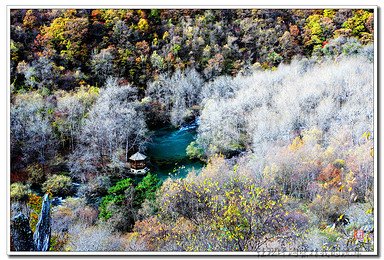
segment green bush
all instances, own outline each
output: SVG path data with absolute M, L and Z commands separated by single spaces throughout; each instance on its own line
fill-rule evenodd
M 186 153 L 188 157 L 189 156 L 190 159 L 202 159 L 204 155 L 203 150 L 195 144 L 197 143 L 195 142 L 191 142 L 186 149 Z
M 43 183 L 42 188 L 42 189 L 45 193 L 48 189 L 49 190 L 55 195 L 61 195 L 63 196 L 68 195 L 72 187 L 71 180 L 71 178 L 67 176 L 57 175 L 53 175 L 49 177 L 47 181 Z
M 136 186 L 131 178 L 116 183 L 116 185 L 108 189 L 108 195 L 103 197 L 100 203 L 100 212 L 99 216 L 102 220 L 107 221 L 117 230 L 122 231 L 131 231 L 137 218 L 138 212 L 144 202 L 151 203 L 155 201 L 156 192 L 161 183 L 157 176 L 149 173 Z M 155 207 L 150 210 L 155 213 L 158 208 Z
M 108 193 L 110 194 L 102 198 L 100 205 L 101 209 L 100 214 L 100 218 L 107 220 L 113 216 L 117 211 L 117 209 L 112 212 L 111 213 L 110 207 L 111 209 L 110 204 L 116 205 L 116 206 L 120 207 L 122 203 L 122 202 L 126 196 L 126 191 L 129 187 L 133 186 L 133 179 L 129 178 L 122 181 L 116 183 L 116 185 L 108 189 Z
M 126 189 L 130 186 L 133 185 L 133 180 L 130 178 L 127 179 L 116 183 L 116 185 L 108 189 L 108 193 L 111 194 L 117 194 L 115 195 L 123 194 Z
M 150 201 L 154 201 L 155 199 L 156 192 L 158 188 L 161 184 L 160 179 L 157 178 L 157 175 L 152 175 L 149 172 L 137 186 L 135 189 L 136 190 L 135 203 L 138 206 L 142 205 L 143 202 L 147 199 Z
M 28 186 L 18 183 L 12 183 L 10 187 L 10 197 L 11 201 L 28 201 L 28 194 L 31 192 Z

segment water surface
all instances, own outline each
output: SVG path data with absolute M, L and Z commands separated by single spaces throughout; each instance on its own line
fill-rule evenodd
M 173 174 L 177 173 L 178 177 L 185 177 L 189 170 L 195 169 L 194 170 L 198 171 L 203 167 L 203 163 L 200 161 L 190 160 L 186 154 L 186 149 L 189 144 L 196 139 L 196 133 L 198 125 L 198 120 L 196 120 L 183 126 L 178 129 L 171 126 L 164 127 L 153 131 L 152 141 L 148 146 L 146 153 L 151 163 L 150 167 L 152 173 L 156 173 L 160 179 L 164 180 L 168 177 L 170 173 Z

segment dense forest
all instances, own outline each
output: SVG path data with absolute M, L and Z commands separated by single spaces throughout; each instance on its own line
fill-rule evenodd
M 366 9 L 163 9 L 11 9 L 10 14 L 10 192 L 11 226 L 15 216 L 21 213 L 27 216 L 32 233 L 36 230 L 44 194 L 48 193 L 52 201 L 49 251 L 254 251 L 358 252 L 374 250 L 374 131 L 374 11 Z M 138 178 L 126 174 L 124 165 L 135 152 L 146 153 L 154 131 L 167 125 L 179 130 L 192 121 L 198 124 L 194 140 L 184 149 L 187 157 L 204 165 L 201 169 L 191 170 L 184 176 L 178 176 L 178 164 L 167 178 L 159 176 L 154 167 L 146 176 Z M 11 233 L 11 251 L 18 244 Z M 364 237 L 356 238 L 355 230 L 363 230 Z

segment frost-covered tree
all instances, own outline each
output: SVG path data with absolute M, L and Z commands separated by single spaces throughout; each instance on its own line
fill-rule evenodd
M 62 142 L 69 140 L 72 152 L 73 152 L 81 134 L 81 128 L 86 118 L 89 111 L 95 100 L 98 95 L 99 89 L 94 87 L 84 88 L 86 87 L 82 87 L 74 93 L 58 92 L 56 94 L 57 98 L 56 119 L 54 123 L 60 135 Z
M 210 100 L 205 106 L 200 119 L 200 126 L 198 132 L 199 134 L 198 145 L 204 149 L 209 156 L 213 155 L 216 153 L 232 153 L 244 149 L 245 139 L 245 134 L 244 130 L 245 122 L 244 114 L 239 106 L 233 105 L 228 106 L 228 100 Z
M 54 135 L 51 122 L 48 117 L 51 112 L 52 114 L 52 108 L 46 103 L 44 103 L 42 96 L 35 92 L 19 95 L 11 108 L 10 115 L 10 122 L 11 152 L 13 156 L 18 155 L 18 149 L 21 153 L 22 159 L 25 163 L 31 163 L 36 162 L 42 165 L 43 170 L 45 170 L 45 164 L 52 158 L 56 151 L 57 142 Z
M 110 49 L 103 49 L 99 52 L 95 50 L 92 53 L 90 62 L 92 70 L 92 71 L 101 84 L 103 84 L 109 76 L 112 76 L 115 68 L 113 61 L 114 58 L 112 54 Z
M 184 72 L 177 70 L 171 77 L 166 74 L 160 74 L 158 78 L 150 84 L 147 90 L 146 95 L 150 97 L 154 103 L 160 106 L 174 126 L 178 126 L 184 122 L 187 119 L 192 116 L 192 107 L 200 104 L 201 97 L 200 92 L 203 85 L 203 80 L 199 74 L 193 69 Z
M 322 141 L 326 143 L 331 133 L 346 125 L 351 129 L 354 141 L 358 140 L 364 132 L 373 132 L 373 65 L 365 55 L 346 55 L 340 60 L 297 60 L 288 65 L 282 65 L 275 71 L 256 71 L 250 76 L 239 76 L 231 80 L 219 78 L 205 85 L 202 90 L 203 106 L 197 143 L 209 155 L 218 152 L 228 154 L 233 152 L 233 144 L 238 144 L 246 142 L 242 149 L 249 145 L 256 150 L 266 142 L 279 143 L 291 141 L 304 130 L 308 130 L 315 126 L 325 133 Z
M 114 26 L 113 27 L 113 37 L 119 47 L 125 49 L 129 48 L 129 49 L 133 48 L 133 47 L 129 40 L 132 33 L 132 29 L 129 28 L 129 27 L 124 21 L 118 20 Z
M 128 85 L 122 86 L 118 86 L 117 81 L 112 79 L 108 79 L 105 88 L 100 90 L 99 96 L 95 104 L 89 112 L 82 128 L 82 132 L 80 138 L 80 146 L 75 154 L 80 156 L 72 166 L 72 172 L 81 174 L 88 170 L 102 169 L 105 170 L 107 165 L 111 167 L 121 167 L 121 160 L 128 160 L 128 155 L 134 151 L 139 150 L 143 150 L 146 140 L 147 132 L 146 124 L 142 113 L 140 110 L 140 104 L 136 103 L 137 95 L 137 91 Z
M 52 89 L 56 83 L 56 81 L 59 75 L 59 68 L 57 67 L 52 59 L 53 54 L 54 56 L 54 51 L 46 50 L 43 52 L 38 54 L 38 58 L 30 63 L 30 64 L 23 61 L 18 64 L 17 69 L 18 72 L 24 75 L 25 79 L 24 84 L 34 89 L 44 89 L 42 88 Z

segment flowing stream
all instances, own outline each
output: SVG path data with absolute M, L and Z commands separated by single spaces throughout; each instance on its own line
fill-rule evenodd
M 205 165 L 200 161 L 190 160 L 186 154 L 186 148 L 191 142 L 195 140 L 199 121 L 198 119 L 179 128 L 179 129 L 169 126 L 158 129 L 153 131 L 152 141 L 149 145 L 146 154 L 151 162 L 151 172 L 157 174 L 158 177 L 163 180 L 167 178 L 171 172 L 173 176 L 176 172 L 178 177 L 185 177 L 189 170 L 195 169 L 194 170 L 198 171 Z

